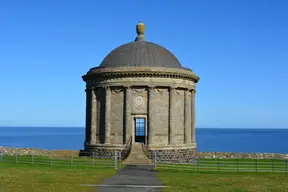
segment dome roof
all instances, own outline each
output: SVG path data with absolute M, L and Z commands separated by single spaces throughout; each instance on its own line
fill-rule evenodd
M 104 59 L 100 65 L 100 67 L 156 67 L 177 68 L 182 68 L 177 58 L 169 51 L 163 47 L 159 45 L 150 42 L 144 41 L 137 41 L 122 45 L 118 47 L 109 53 Z
M 136 30 L 138 35 L 135 40 L 135 42 L 131 42 L 120 46 L 110 52 L 104 59 L 101 63 L 99 67 L 101 68 L 122 67 L 154 67 L 177 68 L 182 68 L 181 64 L 175 56 L 169 51 L 163 47 L 154 43 L 149 42 L 145 41 L 144 34 L 145 25 L 140 21 L 140 23 L 136 26 Z

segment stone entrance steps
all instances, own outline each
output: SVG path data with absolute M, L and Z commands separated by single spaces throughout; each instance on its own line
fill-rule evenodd
M 142 145 L 141 143 L 133 143 L 131 149 L 129 156 L 122 162 L 125 165 L 152 165 L 152 161 L 146 156 L 143 150 Z

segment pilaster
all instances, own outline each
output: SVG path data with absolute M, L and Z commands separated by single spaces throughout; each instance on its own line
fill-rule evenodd
M 184 95 L 184 140 L 185 144 L 190 144 L 191 142 L 191 123 L 190 125 L 191 121 L 191 114 L 190 116 L 191 108 L 191 104 L 192 103 L 188 102 L 192 100 L 188 97 L 191 97 L 189 92 L 190 91 L 186 89 L 184 93 L 185 97 Z
M 148 144 L 152 144 L 153 142 L 154 129 L 153 126 L 153 115 L 152 102 L 153 94 L 152 96 L 153 89 L 156 87 L 154 86 L 148 86 Z
M 176 93 L 175 91 L 176 87 L 170 87 L 169 92 L 169 144 L 175 144 L 175 137 L 174 139 L 175 130 L 174 113 L 175 109 L 174 111 L 175 101 L 175 93 Z
M 130 97 L 130 87 L 128 86 L 123 87 L 125 88 L 125 143 L 130 139 L 132 135 L 131 118 L 131 114 Z
M 195 132 L 196 134 L 195 127 L 195 94 L 196 92 L 194 88 L 191 92 L 191 139 L 192 143 L 193 143 L 197 142 L 195 140 Z
M 90 144 L 95 144 L 97 139 L 96 140 L 96 136 L 97 116 L 96 117 L 97 109 L 96 91 L 93 87 L 89 92 L 91 100 L 90 102 L 91 102 L 90 112 L 91 128 L 91 132 L 90 132 L 91 134 L 90 139 L 91 137 Z
M 110 140 L 111 124 L 111 88 L 107 86 L 108 87 L 104 87 L 105 89 L 105 96 L 106 94 L 105 101 L 105 144 L 110 144 Z
M 90 115 L 91 111 L 91 92 L 90 94 L 91 90 L 88 88 L 85 89 L 86 95 L 86 117 L 85 134 L 85 145 L 90 143 L 91 139 L 91 113 Z

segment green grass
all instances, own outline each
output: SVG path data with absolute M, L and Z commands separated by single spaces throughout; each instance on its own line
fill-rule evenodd
M 226 159 L 201 159 L 198 164 L 192 165 L 177 165 L 157 164 L 158 176 L 163 183 L 168 186 L 164 191 L 171 191 L 184 192 L 188 191 L 207 192 L 271 192 L 284 192 L 288 191 L 288 172 L 284 173 L 279 173 L 287 170 L 287 161 L 283 160 L 276 160 Z M 112 176 L 115 172 L 114 167 L 114 160 L 110 159 L 96 159 L 85 157 L 54 156 L 33 156 L 6 156 L 2 157 L 2 163 L 0 163 L 0 191 L 15 192 L 25 191 L 30 192 L 40 192 L 44 191 L 51 192 L 60 192 L 93 191 L 92 188 L 79 186 L 82 184 L 96 184 L 100 182 L 105 178 Z M 272 172 L 276 173 L 264 173 L 264 171 Z M 262 173 L 255 173 L 256 171 Z
M 158 164 L 156 168 L 174 170 L 181 170 L 200 171 L 204 171 L 227 172 L 288 172 L 288 163 L 286 160 L 282 160 L 256 159 L 206 159 L 202 159 L 198 161 L 198 163 L 187 165 L 180 165 Z
M 182 192 L 188 192 L 192 191 L 203 192 L 288 192 L 288 174 L 284 173 L 242 173 L 220 172 L 221 173 L 213 172 L 200 172 L 188 170 L 173 170 L 158 168 L 158 176 L 161 181 L 168 187 L 164 189 L 164 192 L 175 192 L 173 191 Z
M 21 164 L 9 163 L 0 163 L 0 191 L 11 192 L 22 192 L 24 191 L 31 192 L 85 192 L 93 191 L 92 188 L 80 186 L 80 184 L 95 184 L 101 182 L 105 178 L 112 176 L 116 171 L 113 169 L 102 168 L 82 167 L 76 166 L 74 167 L 38 165 Z

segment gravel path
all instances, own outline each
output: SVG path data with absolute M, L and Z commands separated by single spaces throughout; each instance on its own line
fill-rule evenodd
M 128 165 L 124 168 L 119 170 L 115 175 L 110 178 L 106 180 L 100 185 L 96 186 L 96 191 L 99 192 L 153 192 L 158 192 L 162 191 L 163 187 L 164 187 L 160 181 L 156 176 L 156 172 L 152 171 L 152 166 L 144 165 Z

